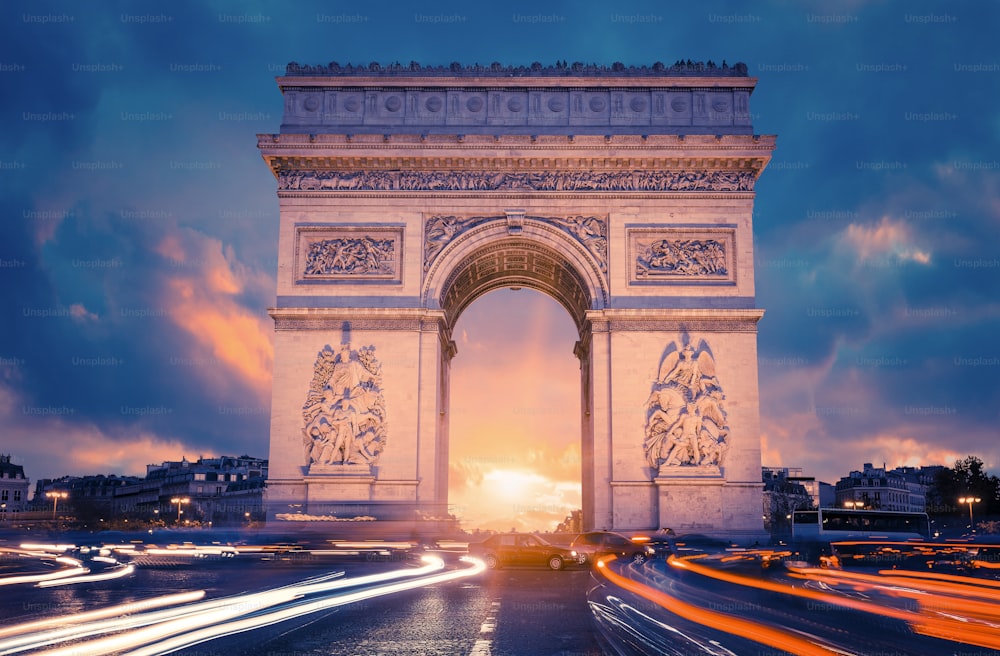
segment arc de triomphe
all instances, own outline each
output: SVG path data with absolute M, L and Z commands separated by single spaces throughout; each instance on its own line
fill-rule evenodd
M 752 224 L 755 182 L 770 159 L 775 137 L 753 135 L 749 101 L 756 82 L 744 65 L 683 64 L 646 67 L 559 65 L 552 67 L 290 66 L 277 80 L 285 101 L 280 133 L 257 136 L 259 149 L 277 180 L 280 214 L 273 387 L 267 504 L 269 521 L 321 520 L 355 512 L 376 517 L 441 515 L 448 503 L 449 370 L 456 351 L 451 332 L 460 313 L 480 296 L 501 287 L 529 287 L 550 295 L 564 307 L 577 325 L 581 383 L 580 413 L 584 528 L 647 529 L 660 527 L 748 535 L 762 532 L 761 471 L 756 331 L 763 311 L 755 305 Z

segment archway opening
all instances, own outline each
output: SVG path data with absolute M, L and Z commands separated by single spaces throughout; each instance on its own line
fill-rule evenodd
M 508 286 L 489 291 L 467 305 L 454 323 L 452 333 L 458 352 L 451 362 L 449 443 L 449 505 L 466 530 L 552 531 L 582 505 L 580 362 L 573 353 L 579 330 L 566 308 L 550 295 L 527 287 Z

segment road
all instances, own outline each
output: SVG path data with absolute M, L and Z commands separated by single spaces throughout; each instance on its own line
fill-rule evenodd
M 547 569 L 506 568 L 356 601 L 249 631 L 228 634 L 175 652 L 195 656 L 244 654 L 266 656 L 385 654 L 502 656 L 507 655 L 598 656 L 602 654 L 586 599 L 592 580 L 589 570 L 551 571 Z M 144 567 L 121 579 L 44 589 L 30 585 L 4 586 L 0 599 L 0 628 L 79 613 L 187 591 L 205 590 L 204 601 L 277 589 L 333 570 L 346 573 L 336 581 L 415 569 L 413 563 L 365 558 L 344 559 L 333 556 L 264 561 L 245 559 L 193 561 L 187 564 Z M 256 607 L 262 603 L 245 595 L 229 601 L 229 608 Z M 452 558 L 444 573 L 457 571 L 464 566 Z M 371 584 L 349 589 L 374 592 L 379 585 Z M 86 647 L 78 641 L 69 647 Z
M 592 618 L 586 603 L 586 593 L 591 584 L 589 571 L 554 571 L 522 568 L 490 571 L 460 583 L 435 586 L 345 607 L 321 621 L 275 640 L 250 653 L 269 656 L 385 654 L 504 656 L 509 655 L 568 656 L 599 656 L 603 653 L 598 645 Z

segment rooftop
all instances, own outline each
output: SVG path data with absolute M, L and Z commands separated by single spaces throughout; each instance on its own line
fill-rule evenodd
M 448 65 L 422 65 L 414 61 L 405 65 L 398 62 L 386 64 L 375 62 L 367 64 L 349 64 L 342 65 L 337 62 L 316 65 L 300 64 L 293 61 L 286 66 L 286 76 L 430 76 L 453 77 L 597 77 L 611 76 L 620 77 L 658 77 L 709 76 L 748 77 L 747 64 L 737 63 L 730 66 L 724 59 L 720 66 L 710 60 L 706 62 L 694 62 L 690 60 L 680 60 L 668 66 L 659 61 L 650 65 L 636 66 L 614 63 L 610 65 L 558 62 L 552 65 L 546 65 L 536 62 L 528 66 L 505 65 L 495 62 L 488 65 L 452 63 Z

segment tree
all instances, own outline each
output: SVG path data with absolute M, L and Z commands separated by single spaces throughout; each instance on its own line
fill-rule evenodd
M 967 511 L 967 506 L 960 505 L 957 499 L 969 496 L 982 499 L 974 508 L 977 514 L 988 515 L 1000 514 L 1000 477 L 986 473 L 983 461 L 976 456 L 970 455 L 963 459 L 956 461 L 954 467 L 940 470 L 927 492 L 927 508 L 929 514 L 944 515 L 953 514 L 958 511 Z

